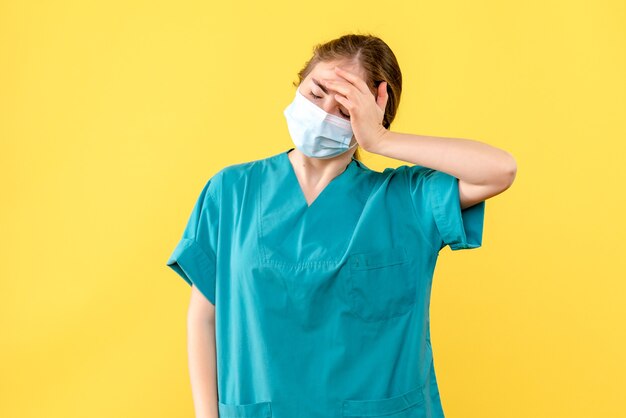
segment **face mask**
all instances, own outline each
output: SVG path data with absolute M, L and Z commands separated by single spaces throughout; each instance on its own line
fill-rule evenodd
M 310 157 L 323 159 L 333 157 L 341 154 L 356 146 L 357 142 L 350 146 L 353 134 L 350 121 L 328 113 L 310 101 L 300 93 L 298 88 L 294 99 L 284 111 L 288 126 L 288 130 L 295 145 L 302 153 Z

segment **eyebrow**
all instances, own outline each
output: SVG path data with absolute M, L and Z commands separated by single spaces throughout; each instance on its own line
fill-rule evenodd
M 316 85 L 320 87 L 325 94 L 329 94 L 327 89 L 317 80 L 313 78 L 312 79 L 312 80 Z

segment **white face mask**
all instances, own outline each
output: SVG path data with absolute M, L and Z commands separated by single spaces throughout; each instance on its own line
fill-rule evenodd
M 296 147 L 305 155 L 315 158 L 330 158 L 341 154 L 356 146 L 357 142 L 350 146 L 353 134 L 350 121 L 328 113 L 310 101 L 300 93 L 299 89 L 296 89 L 296 95 L 291 104 L 286 107 L 283 113 L 286 118 L 290 135 Z

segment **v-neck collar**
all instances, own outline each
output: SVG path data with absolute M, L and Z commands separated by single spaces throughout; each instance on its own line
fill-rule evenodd
M 357 160 L 353 156 L 344 170 L 336 176 L 324 187 L 313 201 L 309 205 L 305 195 L 299 182 L 293 166 L 289 158 L 288 153 L 296 148 L 290 148 L 290 149 L 281 153 L 281 156 L 286 167 L 288 174 L 287 174 L 297 191 L 297 194 L 303 205 L 305 210 L 309 210 L 322 198 L 329 193 L 328 189 L 336 186 L 349 176 L 354 168 Z

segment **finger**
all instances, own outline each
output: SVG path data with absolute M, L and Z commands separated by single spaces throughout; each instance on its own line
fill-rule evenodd
M 349 114 L 351 115 L 351 103 L 347 98 L 343 96 L 338 94 L 334 94 L 334 98 L 341 104 L 345 107 Z
M 335 67 L 335 72 L 347 80 L 354 85 L 356 89 L 362 93 L 369 92 L 369 89 L 364 80 L 358 76 L 339 67 Z
M 324 82 L 324 85 L 342 94 L 347 97 L 351 96 L 351 89 L 355 87 L 351 84 L 332 80 L 328 80 Z

